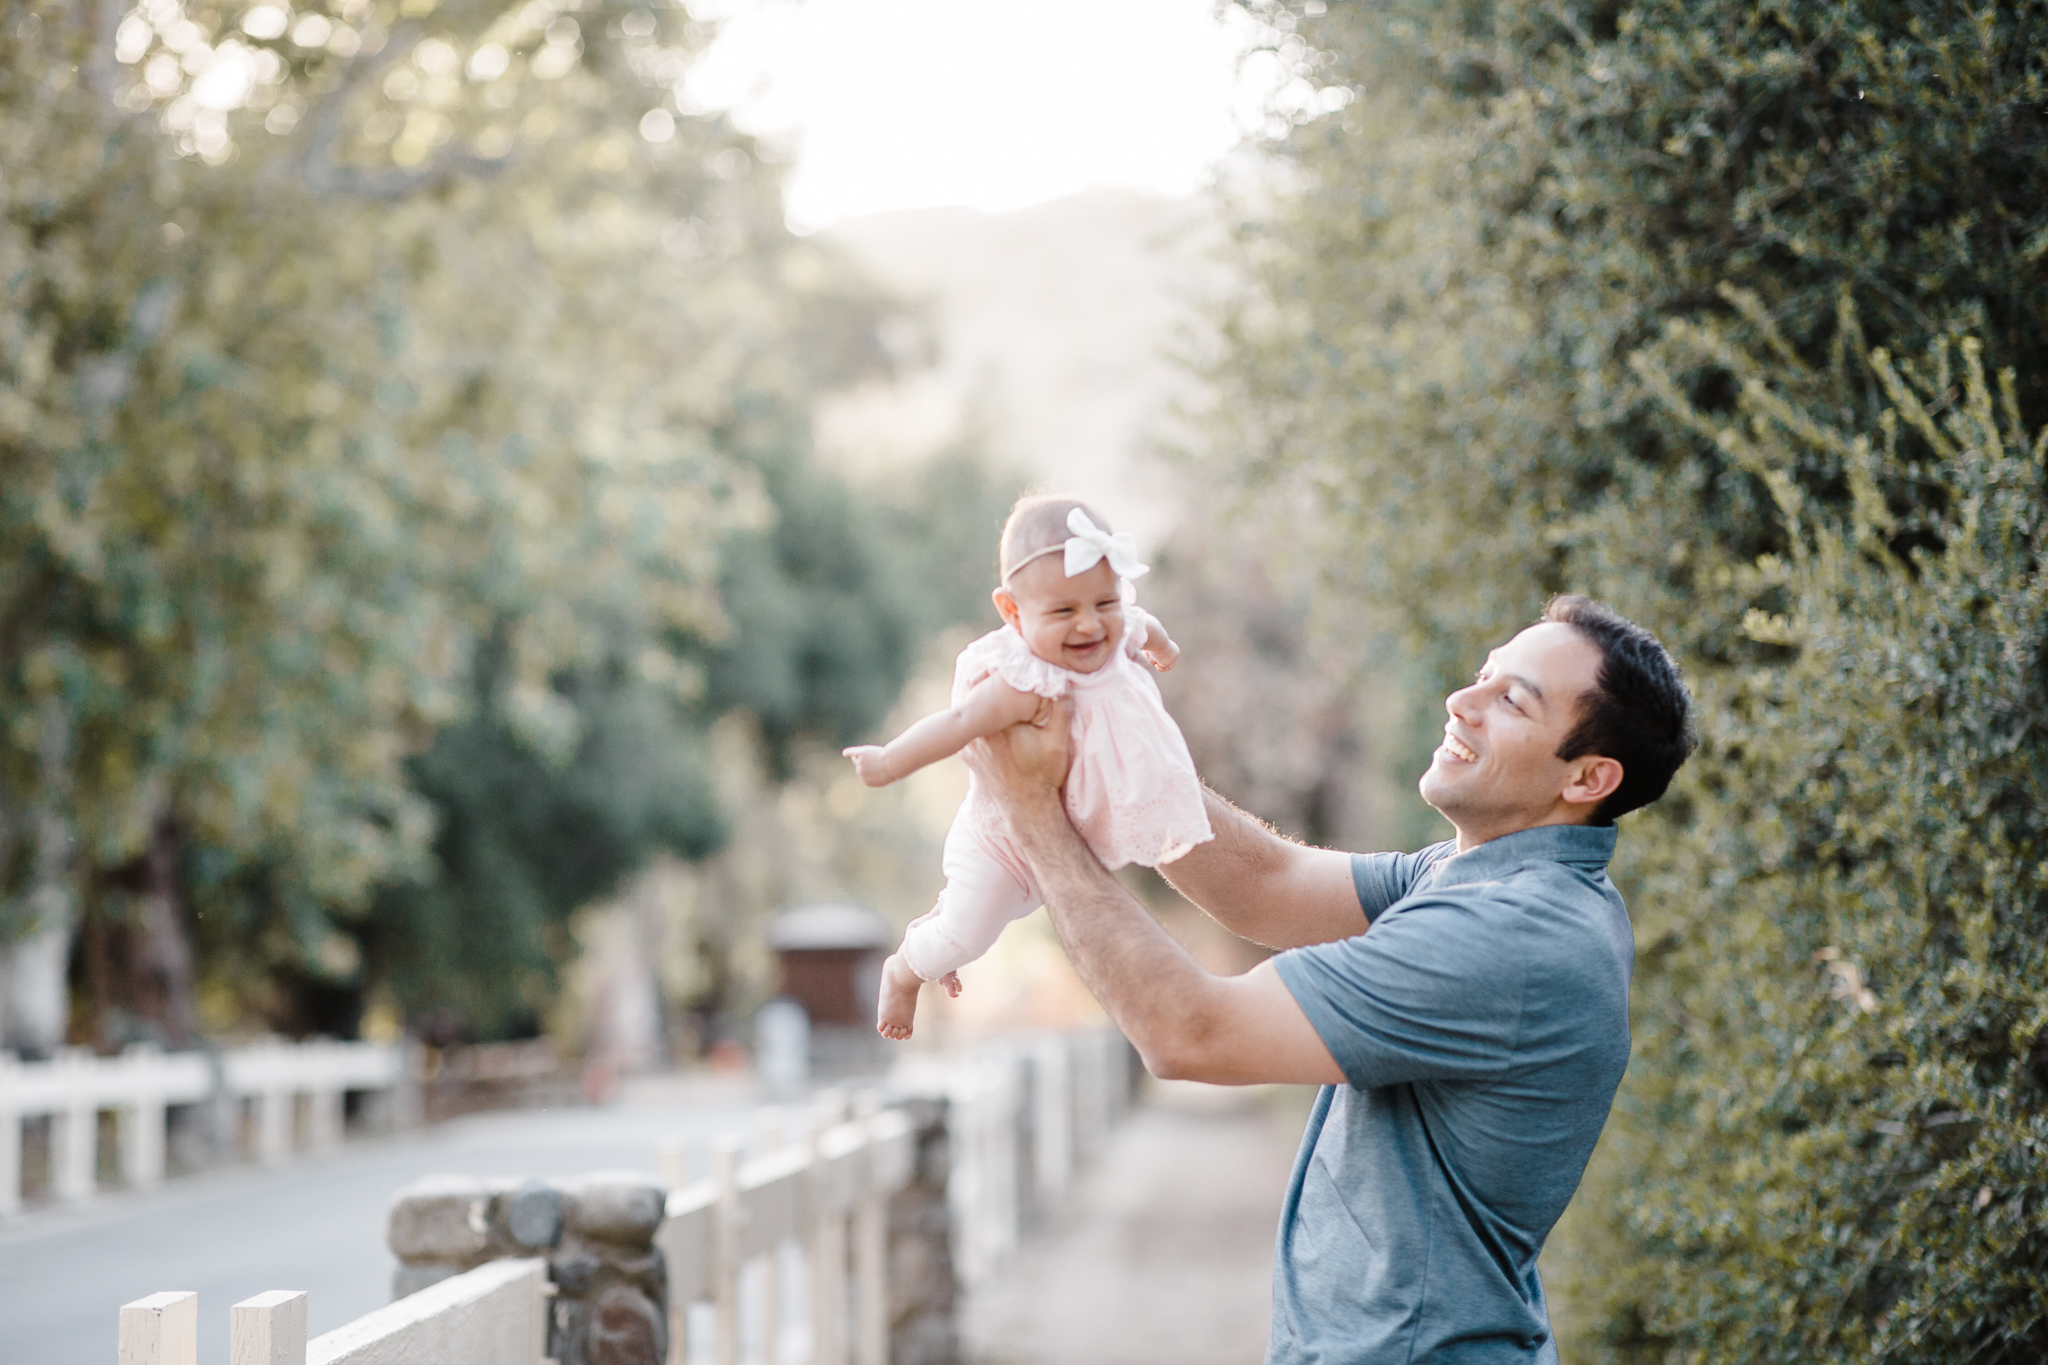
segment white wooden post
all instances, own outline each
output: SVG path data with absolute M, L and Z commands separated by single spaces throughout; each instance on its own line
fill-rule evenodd
M 0 1218 L 12 1215 L 20 1211 L 22 1193 L 21 1164 L 22 1113 L 6 1102 L 6 1097 L 16 1092 L 21 1067 L 11 1055 L 0 1053 Z
M 815 1211 L 809 1250 L 812 1293 L 813 1365 L 846 1365 L 845 1280 L 847 1253 L 845 1223 L 838 1211 L 822 1203 Z M 814 1172 L 822 1173 L 819 1142 L 825 1131 L 844 1120 L 845 1099 L 839 1091 L 820 1092 L 812 1119 L 810 1154 Z
M 154 1294 L 127 1304 L 120 1308 L 118 1354 L 119 1365 L 197 1365 L 197 1292 L 171 1291 Z
M 255 1095 L 257 1157 L 260 1162 L 271 1164 L 282 1162 L 290 1155 L 292 1141 L 294 1096 L 292 1091 L 267 1086 Z
M 164 1173 L 166 1064 L 161 1050 L 153 1044 L 135 1044 L 128 1047 L 117 1061 L 101 1065 L 117 1068 L 125 1095 L 102 1097 L 113 1100 L 117 1118 L 119 1179 L 129 1188 L 148 1189 L 160 1183 Z
M 693 1307 L 711 1296 L 715 1283 L 715 1249 L 718 1212 L 716 1183 L 706 1180 L 671 1190 L 666 1202 L 665 1217 L 655 1237 L 667 1267 L 671 1332 L 668 1365 L 684 1365 L 690 1357 L 690 1325 Z M 681 1144 L 672 1144 L 679 1169 L 688 1170 Z
M 1034 1174 L 1038 1193 L 1047 1202 L 1057 1201 L 1065 1192 L 1073 1159 L 1069 1055 L 1065 1040 L 1055 1035 L 1040 1038 L 1033 1052 L 1034 1143 Z
M 780 1337 L 782 1290 L 780 1268 L 781 1246 L 769 1247 L 763 1260 L 762 1281 L 763 1317 L 760 1338 L 760 1359 L 764 1365 L 780 1365 Z M 761 1155 L 769 1155 L 781 1150 L 784 1140 L 782 1115 L 776 1108 L 763 1108 L 758 1115 L 759 1148 Z
M 739 1365 L 739 1224 L 742 1214 L 738 1176 L 742 1146 L 736 1138 L 722 1137 L 713 1145 L 713 1169 L 718 1191 L 718 1212 L 714 1224 L 715 1245 L 713 1302 L 716 1316 L 716 1360 L 719 1365 Z
M 1103 1031 L 1090 1031 L 1073 1038 L 1076 1150 L 1077 1164 L 1090 1164 L 1099 1154 L 1106 1137 L 1108 1123 L 1107 1062 Z
M 71 1102 L 53 1116 L 51 1149 L 53 1191 L 60 1199 L 75 1200 L 88 1198 L 95 1192 L 97 1167 L 98 1110 L 90 1099 L 79 1099 Z
M 869 1139 L 859 1168 L 860 1190 L 854 1220 L 853 1252 L 858 1304 L 857 1365 L 887 1365 L 889 1350 L 889 1300 L 886 1277 L 887 1197 L 875 1168 L 873 1121 L 881 1111 L 880 1094 L 867 1090 L 857 1097 L 856 1110 Z
M 315 1151 L 328 1151 L 339 1147 L 343 1144 L 345 1121 L 345 1103 L 343 1090 L 335 1086 L 327 1086 L 312 1090 L 307 1097 L 308 1109 L 308 1147 Z
M 149 1189 L 160 1183 L 164 1175 L 166 1135 L 166 1107 L 159 1095 L 143 1094 L 132 1104 L 119 1109 L 118 1114 L 121 1155 L 120 1165 L 123 1182 L 132 1188 Z
M 658 1177 L 665 1188 L 672 1193 L 690 1183 L 690 1149 L 688 1144 L 679 1140 L 670 1139 L 661 1141 L 657 1146 L 656 1165 Z
M 998 1216 L 995 1252 L 1005 1258 L 1016 1249 L 1020 1240 L 1021 1220 L 1019 1177 L 1019 1129 L 1023 1092 L 1023 1060 L 1013 1049 L 998 1053 L 995 1063 L 999 1080 L 996 1113 L 992 1116 L 993 1176 Z
M 276 1290 L 264 1292 L 230 1307 L 230 1365 L 307 1365 L 307 1294 L 303 1291 Z

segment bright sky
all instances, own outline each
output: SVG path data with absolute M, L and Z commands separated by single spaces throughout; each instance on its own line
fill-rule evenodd
M 1238 32 L 1217 17 L 1213 0 L 724 0 L 725 30 L 689 78 L 692 95 L 708 107 L 732 107 L 743 127 L 790 142 L 797 157 L 788 200 L 792 225 L 807 230 L 879 211 L 959 205 L 990 212 L 1008 211 L 1096 186 L 1121 186 L 1177 196 L 1194 190 L 1238 137 L 1238 110 L 1251 108 L 1236 72 Z

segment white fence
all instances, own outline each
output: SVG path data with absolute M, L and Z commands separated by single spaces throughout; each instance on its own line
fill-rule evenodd
M 426 1288 L 309 1342 L 306 1333 L 306 1294 L 298 1291 L 268 1291 L 230 1308 L 230 1362 L 234 1365 L 506 1365 L 543 1365 L 546 1340 L 546 1302 L 552 1291 L 543 1259 L 499 1260 Z M 121 1365 L 197 1365 L 198 1295 L 165 1291 L 121 1307 L 118 1358 Z
M 951 1173 L 947 1188 L 952 1215 L 954 1265 L 960 1281 L 971 1289 L 999 1267 L 1018 1245 L 1029 1211 L 1057 1205 L 1070 1188 L 1075 1171 L 1098 1156 L 1110 1126 L 1124 1113 L 1130 1092 L 1133 1054 L 1120 1034 L 1105 1028 L 1022 1039 L 989 1047 L 967 1058 L 917 1060 L 899 1068 L 892 1080 L 899 1092 L 932 1094 L 947 1099 Z
M 710 1177 L 691 1179 L 689 1150 L 666 1144 L 656 1158 L 670 1195 L 654 1240 L 666 1264 L 670 1321 L 669 1362 L 784 1363 L 805 1336 L 810 1365 L 888 1365 L 892 1322 L 889 1199 L 918 1178 L 918 1133 L 910 1116 L 865 1094 L 849 1119 L 845 1097 L 828 1091 L 808 1111 L 763 1110 L 751 1159 L 737 1134 L 710 1145 Z M 947 1213 L 956 1275 L 969 1286 L 990 1274 L 1017 1245 L 1028 1204 L 1046 1205 L 1068 1188 L 1076 1163 L 1094 1156 L 1129 1095 L 1129 1048 L 1114 1032 L 1103 1030 L 989 1049 L 970 1058 L 918 1058 L 891 1078 L 897 1094 L 946 1099 Z M 307 1344 L 303 1294 L 275 1290 L 231 1309 L 232 1362 L 343 1365 L 541 1365 L 545 1348 L 546 1262 L 502 1259 L 441 1282 Z M 197 1296 L 159 1293 L 121 1309 L 120 1365 L 195 1365 Z M 801 1263 L 804 1292 L 783 1271 L 792 1259 Z M 782 1126 L 801 1113 L 800 1132 Z
M 672 1190 L 656 1241 L 667 1263 L 671 1324 L 669 1360 L 675 1365 L 707 1356 L 719 1365 L 737 1365 L 743 1358 L 778 1363 L 787 1355 L 782 1336 L 793 1319 L 808 1334 L 813 1365 L 886 1365 L 888 1357 L 887 1212 L 888 1199 L 915 1175 L 915 1132 L 902 1112 L 882 1109 L 844 1122 L 843 1101 L 827 1098 L 798 1143 L 742 1161 L 740 1139 L 731 1136 L 714 1145 L 712 1178 L 679 1185 L 677 1148 L 664 1148 L 660 1158 Z M 804 1310 L 792 1316 L 782 1266 L 784 1248 L 800 1247 L 809 1281 Z M 743 1297 L 742 1282 L 750 1267 L 756 1272 L 757 1294 Z
M 167 1054 L 151 1046 L 132 1047 L 117 1057 L 101 1058 L 79 1049 L 64 1049 L 53 1061 L 24 1064 L 0 1052 L 0 1217 L 19 1211 L 22 1201 L 22 1121 L 50 1115 L 50 1190 L 58 1199 L 80 1199 L 94 1194 L 98 1182 L 100 1113 L 113 1110 L 118 1119 L 117 1180 L 131 1188 L 149 1188 L 164 1178 L 169 1108 L 176 1105 L 248 1101 L 253 1121 L 253 1153 L 261 1161 L 278 1161 L 300 1143 L 315 1150 L 341 1143 L 346 1091 L 403 1091 L 407 1083 L 406 1057 L 401 1046 L 317 1041 L 297 1044 L 270 1042 L 209 1055 L 191 1052 Z

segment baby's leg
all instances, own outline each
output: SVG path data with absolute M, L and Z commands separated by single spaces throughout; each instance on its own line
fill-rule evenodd
M 959 994 L 957 968 L 985 953 L 1008 923 L 1029 913 L 1041 902 L 1037 891 L 982 845 L 968 828 L 964 817 L 956 820 L 945 844 L 944 867 L 948 880 L 934 908 L 909 925 L 901 948 L 885 962 L 878 1011 L 878 1032 L 897 1041 L 911 1036 L 917 991 L 924 980 L 942 981 L 951 995 Z
M 877 1029 L 882 1035 L 892 1040 L 901 1041 L 912 1036 L 916 1002 L 922 981 L 909 966 L 900 951 L 886 958 L 883 966 L 878 1004 Z M 948 990 L 957 994 L 957 974 L 947 974 Z

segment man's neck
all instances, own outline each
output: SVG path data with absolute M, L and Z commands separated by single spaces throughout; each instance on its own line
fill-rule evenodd
M 1561 805 L 1536 818 L 1523 820 L 1483 820 L 1463 824 L 1457 818 L 1447 815 L 1456 833 L 1456 852 L 1463 854 L 1484 844 L 1525 830 L 1560 825 L 1582 826 L 1590 823 L 1591 811 L 1581 806 Z

